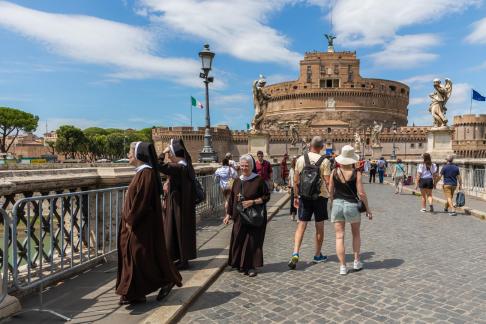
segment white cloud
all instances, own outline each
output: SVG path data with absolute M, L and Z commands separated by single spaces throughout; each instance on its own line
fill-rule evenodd
M 392 41 L 388 43 L 382 51 L 370 55 L 375 65 L 387 68 L 407 69 L 421 65 L 434 60 L 438 57 L 436 54 L 428 52 L 426 48 L 440 44 L 440 40 L 437 35 L 429 34 L 413 34 L 415 35 L 396 36 Z
M 401 28 L 423 23 L 429 23 L 437 20 L 449 14 L 460 12 L 472 6 L 479 5 L 482 1 L 478 0 L 394 0 L 340 0 L 335 2 L 335 6 L 333 12 L 333 26 L 335 31 L 338 36 L 338 41 L 347 45 L 372 45 L 383 44 L 388 40 L 394 38 L 396 34 Z
M 486 17 L 476 22 L 473 25 L 473 31 L 466 37 L 466 41 L 470 43 L 475 44 L 479 43 L 482 44 L 486 44 Z
M 462 106 L 462 104 L 470 102 L 471 94 L 471 85 L 467 83 L 459 83 L 457 84 L 453 84 L 453 87 L 451 96 L 446 106 L 448 105 L 455 106 Z
M 227 53 L 239 59 L 254 62 L 274 62 L 294 66 L 302 58 L 301 54 L 289 50 L 290 41 L 287 37 L 267 25 L 269 16 L 288 4 L 295 4 L 296 0 L 234 0 L 230 1 L 222 0 L 201 1 L 197 0 L 139 0 L 139 6 L 137 10 L 140 14 L 147 15 L 156 23 L 160 23 L 176 32 L 192 36 L 209 42 L 215 51 Z
M 174 113 L 176 114 L 172 114 L 171 118 L 169 119 L 172 123 L 174 125 L 181 126 L 181 124 L 186 125 L 190 125 L 190 119 L 187 115 L 179 113 Z
M 425 84 L 429 84 L 432 85 L 433 81 L 433 79 L 438 78 L 438 76 L 433 74 L 426 74 L 422 75 L 418 75 L 410 77 L 406 79 L 401 80 L 400 82 L 404 83 L 410 86 L 411 87 L 420 87 Z
M 223 95 L 216 94 L 213 96 L 213 100 L 212 100 L 214 105 L 222 105 L 235 104 L 239 104 L 243 102 L 247 102 L 251 99 L 249 94 L 237 94 Z M 249 93 L 250 93 L 251 89 L 250 88 Z
M 156 37 L 154 33 L 146 29 L 90 16 L 59 14 L 55 14 L 31 9 L 4 1 L 0 1 L 0 26 L 13 30 L 42 43 L 52 52 L 81 62 L 112 66 L 116 68 L 116 72 L 111 73 L 111 78 L 166 78 L 185 85 L 200 86 L 199 81 L 196 76 L 200 69 L 200 63 L 192 59 L 155 56 Z
M 298 77 L 297 75 L 277 74 L 273 74 L 266 76 L 267 81 L 267 85 L 273 84 L 290 81 L 293 81 L 299 78 Z
M 428 98 L 424 97 L 417 97 L 415 98 L 411 98 L 409 101 L 409 105 L 415 105 L 424 104 L 428 102 Z

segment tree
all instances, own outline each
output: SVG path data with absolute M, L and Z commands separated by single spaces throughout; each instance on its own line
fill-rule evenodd
M 152 128 L 144 128 L 140 130 L 137 132 L 141 135 L 142 141 L 149 142 L 153 142 L 152 137 Z
M 50 150 L 51 155 L 55 155 L 55 147 L 56 143 L 53 141 L 46 141 L 46 143 Z
M 77 154 L 86 151 L 85 147 L 87 140 L 82 130 L 74 126 L 70 125 L 61 125 L 57 131 L 58 138 L 55 146 L 57 151 L 65 155 L 70 158 L 76 158 Z
M 21 131 L 26 132 L 32 132 L 37 129 L 39 117 L 29 113 L 17 109 L 5 107 L 0 107 L 0 151 L 4 153 L 8 152 L 13 143 Z M 7 136 L 12 136 L 11 140 L 7 141 Z

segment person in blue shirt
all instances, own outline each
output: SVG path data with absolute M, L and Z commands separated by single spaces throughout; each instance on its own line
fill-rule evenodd
M 459 184 L 459 190 L 462 190 L 462 179 L 461 179 L 459 167 L 453 163 L 453 156 L 448 154 L 447 159 L 447 164 L 443 166 L 440 172 L 440 177 L 443 178 L 443 189 L 444 195 L 447 200 L 445 204 L 444 211 L 448 213 L 449 206 L 451 209 L 450 216 L 454 216 L 458 214 L 456 214 L 455 206 L 453 203 L 454 192 Z

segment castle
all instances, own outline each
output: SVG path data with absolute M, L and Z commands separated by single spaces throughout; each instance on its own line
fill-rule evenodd
M 417 159 L 426 149 L 428 127 L 407 126 L 408 120 L 409 86 L 400 82 L 380 79 L 363 78 L 360 74 L 360 62 L 355 52 L 344 51 L 335 52 L 331 41 L 326 52 L 307 52 L 300 64 L 300 71 L 298 80 L 264 86 L 265 93 L 270 96 L 263 118 L 263 129 L 270 134 L 269 156 L 278 161 L 286 151 L 291 155 L 302 154 L 303 145 L 299 143 L 291 145 L 290 123 L 297 127 L 300 139 L 305 142 L 315 135 L 320 135 L 325 139 L 327 151 L 339 152 L 342 146 L 354 143 L 354 135 L 358 132 L 362 141 L 360 149 L 362 156 L 367 158 L 372 156 L 371 141 L 371 131 L 374 121 L 384 125 L 380 138 L 383 156 L 390 159 L 394 146 L 397 157 L 404 159 Z M 477 158 L 486 156 L 486 115 L 454 116 L 454 131 L 453 149 L 459 157 Z M 159 153 L 175 137 L 183 138 L 193 159 L 196 160 L 202 147 L 204 138 L 204 128 L 194 129 L 190 127 L 153 128 L 153 139 Z M 248 131 L 233 131 L 223 124 L 212 128 L 213 147 L 221 160 L 228 151 L 236 157 L 248 152 Z M 391 128 L 394 121 L 397 129 Z

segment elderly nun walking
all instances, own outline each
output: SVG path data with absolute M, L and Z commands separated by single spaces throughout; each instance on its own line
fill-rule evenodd
M 228 264 L 246 275 L 253 277 L 257 275 L 256 269 L 263 266 L 263 246 L 266 228 L 267 216 L 266 204 L 270 197 L 268 187 L 263 179 L 256 173 L 255 162 L 251 155 L 243 155 L 240 159 L 240 164 L 241 176 L 235 180 L 230 194 L 224 223 L 228 224 L 231 219 L 234 220 L 230 244 Z
M 121 296 L 119 303 L 121 305 L 146 301 L 146 295 L 160 288 L 157 300 L 163 299 L 170 291 L 174 285 L 181 286 L 181 277 L 169 256 L 166 248 L 160 196 L 162 192 L 160 176 L 156 168 L 157 163 L 155 149 L 151 143 L 135 142 L 130 145 L 130 150 L 128 156 L 130 164 L 136 167 L 136 173 L 128 187 L 123 206 L 118 238 L 118 269 L 116 285 L 116 293 Z
M 173 260 L 177 262 L 178 269 L 185 269 L 189 266 L 188 261 L 197 258 L 196 241 L 195 183 L 196 175 L 192 163 L 191 157 L 186 149 L 182 139 L 172 139 L 170 144 L 159 158 L 159 170 L 168 176 L 168 179 L 164 186 L 164 198 L 165 209 L 164 222 L 166 233 L 167 247 Z M 167 158 L 170 162 L 165 162 Z

